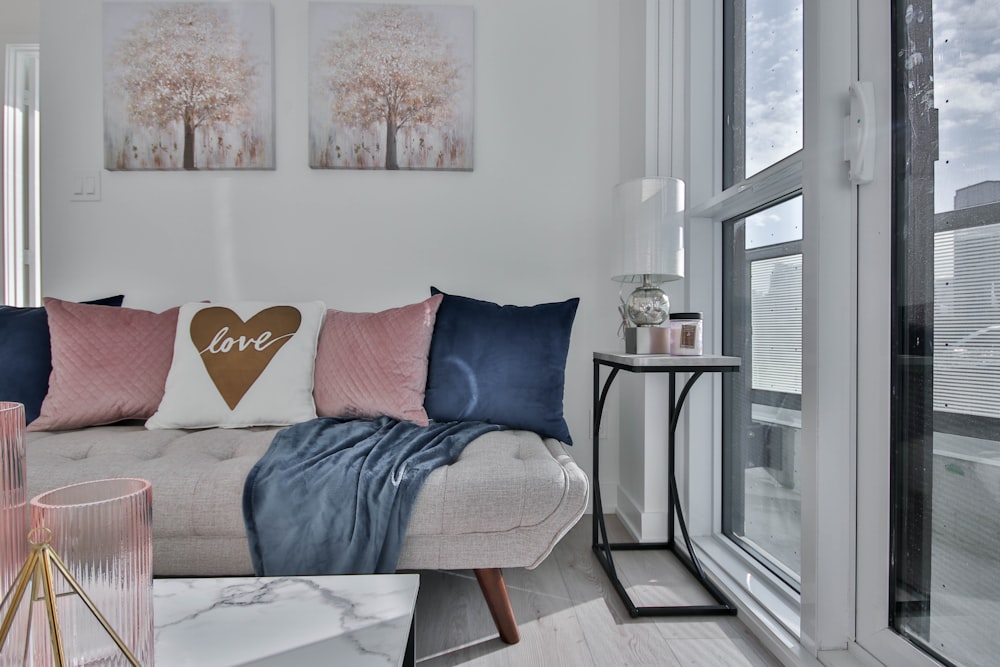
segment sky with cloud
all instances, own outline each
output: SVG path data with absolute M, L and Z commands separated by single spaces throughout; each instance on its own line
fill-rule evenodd
M 934 105 L 939 111 L 939 158 L 935 167 L 935 212 L 953 210 L 955 191 L 985 181 L 1000 181 L 1000 3 L 995 0 L 933 0 L 933 23 Z M 746 175 L 751 175 L 802 148 L 802 50 L 803 12 L 801 0 L 746 0 Z M 801 206 L 789 205 L 748 218 L 748 244 L 763 245 L 801 237 Z M 908 13 L 909 20 L 927 20 L 916 8 Z
M 802 148 L 803 13 L 801 0 L 746 0 L 746 80 L 745 84 L 746 142 L 745 166 L 748 177 Z M 760 247 L 802 238 L 802 213 L 801 200 L 797 198 L 746 218 L 746 248 Z
M 802 50 L 803 16 L 801 0 L 746 0 L 746 175 L 750 176 L 802 148 L 802 76 L 803 61 Z
M 954 194 L 957 189 L 989 180 L 1000 180 L 1000 4 L 994 0 L 934 0 L 934 103 L 939 112 L 939 158 L 935 168 L 935 212 L 952 210 Z

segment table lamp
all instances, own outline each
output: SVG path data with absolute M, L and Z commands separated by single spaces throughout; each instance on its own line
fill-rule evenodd
M 684 182 L 674 178 L 640 178 L 616 185 L 613 195 L 613 211 L 617 248 L 612 280 L 621 283 L 639 283 L 638 287 L 622 303 L 622 313 L 627 353 L 666 354 L 669 349 L 668 327 L 660 326 L 669 319 L 669 298 L 657 285 L 684 277 L 683 215 L 684 205 Z

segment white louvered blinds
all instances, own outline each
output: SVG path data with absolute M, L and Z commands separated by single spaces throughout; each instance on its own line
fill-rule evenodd
M 793 254 L 784 256 L 752 261 L 750 269 L 751 279 L 752 341 L 752 389 L 795 394 L 801 394 L 802 268 L 802 254 Z
M 1000 419 L 1000 223 L 935 233 L 934 257 L 935 266 L 934 357 L 934 410 L 939 411 Z

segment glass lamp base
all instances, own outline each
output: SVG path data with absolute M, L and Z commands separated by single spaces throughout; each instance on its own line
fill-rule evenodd
M 651 283 L 648 275 L 644 275 L 642 284 L 630 294 L 625 304 L 626 313 L 630 321 L 638 327 L 657 326 L 668 320 L 669 314 L 669 299 L 663 290 Z

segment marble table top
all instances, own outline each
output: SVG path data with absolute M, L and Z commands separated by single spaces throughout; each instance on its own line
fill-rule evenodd
M 193 666 L 206 667 L 245 665 L 314 665 L 401 666 L 409 636 L 419 583 L 419 574 L 395 574 L 391 575 L 154 579 L 154 652 L 157 667 Z
M 738 357 L 706 354 L 696 356 L 660 354 L 631 354 L 619 352 L 598 352 L 593 353 L 593 359 L 626 367 L 630 369 L 640 370 L 652 368 L 669 369 L 682 367 L 686 370 L 700 370 L 711 371 L 716 368 L 739 368 L 742 360 Z

